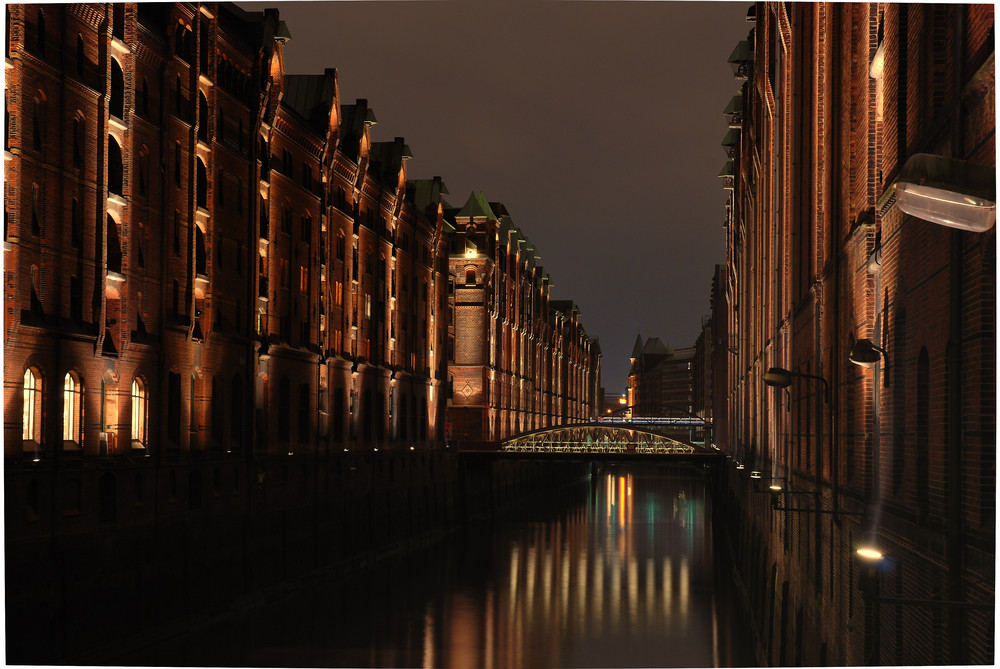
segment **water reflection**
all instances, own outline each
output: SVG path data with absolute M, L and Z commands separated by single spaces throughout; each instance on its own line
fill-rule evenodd
M 472 598 L 486 606 L 467 605 L 467 593 L 452 594 L 451 616 L 442 619 L 444 645 L 452 645 L 448 666 L 493 666 L 502 669 L 525 666 L 705 666 L 719 663 L 710 525 L 704 487 L 698 479 L 658 476 L 617 469 L 600 473 L 589 502 L 572 506 L 562 517 L 510 525 L 498 532 L 493 545 L 501 551 L 502 567 L 495 568 L 480 596 Z
M 438 547 L 380 564 L 361 577 L 325 584 L 288 594 L 234 620 L 191 633 L 186 639 L 143 652 L 153 660 L 136 655 L 120 658 L 124 664 L 275 666 L 391 666 L 517 668 L 524 667 L 641 666 L 645 667 L 747 665 L 753 660 L 742 642 L 735 642 L 728 588 L 716 583 L 710 513 L 705 487 L 699 478 L 668 471 L 608 467 L 596 472 L 592 481 L 512 518 L 473 529 Z

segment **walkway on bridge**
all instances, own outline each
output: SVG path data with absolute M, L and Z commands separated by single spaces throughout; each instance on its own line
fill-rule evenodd
M 585 422 L 541 429 L 513 436 L 500 442 L 498 450 L 502 452 L 519 453 L 614 454 L 714 456 L 719 454 L 718 449 L 673 438 L 657 432 L 628 423 Z

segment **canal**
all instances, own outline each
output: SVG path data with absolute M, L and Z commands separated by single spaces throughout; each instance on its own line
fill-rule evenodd
M 689 470 L 666 467 L 604 464 L 593 467 L 590 478 L 497 518 L 483 520 L 432 545 L 381 560 L 346 577 L 325 576 L 230 615 L 115 658 L 113 664 L 189 666 L 481 667 L 491 669 L 530 667 L 673 667 L 748 666 L 757 664 L 724 558 L 714 545 L 710 494 L 702 478 Z

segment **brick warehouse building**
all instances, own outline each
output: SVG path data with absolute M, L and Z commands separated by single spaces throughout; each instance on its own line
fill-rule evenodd
M 750 34 L 730 58 L 742 88 L 726 110 L 731 129 L 723 143 L 732 158 L 721 174 L 728 189 L 725 305 L 730 346 L 715 359 L 725 361 L 727 424 L 718 444 L 729 456 L 727 513 L 731 544 L 752 612 L 752 627 L 768 664 L 991 664 L 994 660 L 996 457 L 996 241 L 992 218 L 977 226 L 982 209 L 938 226 L 932 213 L 914 214 L 909 193 L 926 181 L 953 197 L 995 199 L 994 11 L 991 5 L 755 3 L 749 10 Z M 855 549 L 875 546 L 885 557 L 865 560 Z M 852 353 L 870 366 L 851 364 Z M 774 366 L 798 375 L 767 372 Z
M 550 301 L 551 279 L 538 262 L 538 251 L 515 225 L 503 203 L 488 202 L 484 195 L 472 193 L 462 209 L 449 209 L 445 215 L 454 229 L 449 258 L 449 383 L 453 391 L 449 411 L 452 435 L 461 440 L 497 441 L 518 433 L 553 426 L 565 421 L 583 420 L 597 416 L 600 384 L 600 344 L 588 338 L 579 319 L 579 309 L 571 301 Z
M 50 648 L 49 661 L 84 648 L 110 623 L 126 633 L 220 602 L 438 522 L 457 499 L 454 461 L 443 456 L 449 381 L 450 260 L 455 222 L 446 220 L 442 179 L 409 180 L 405 140 L 373 142 L 374 113 L 365 100 L 341 104 L 334 69 L 315 75 L 285 75 L 282 52 L 291 35 L 276 11 L 246 12 L 232 4 L 138 4 L 7 6 L 5 190 L 5 495 L 8 576 L 28 569 L 40 579 L 7 581 L 7 600 L 41 616 L 8 616 L 9 659 L 28 648 Z M 491 363 L 520 394 L 501 405 L 512 429 L 593 414 L 599 353 L 570 310 L 549 309 L 545 291 L 546 320 L 516 321 L 506 341 L 491 344 Z M 542 336 L 553 374 L 542 380 L 526 373 L 522 356 Z M 518 280 L 542 281 L 524 250 L 518 256 Z M 469 346 L 459 331 L 454 349 Z

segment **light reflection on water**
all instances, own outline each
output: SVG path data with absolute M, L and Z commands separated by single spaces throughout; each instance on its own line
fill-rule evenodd
M 126 664 L 265 666 L 389 666 L 517 668 L 524 667 L 646 666 L 650 667 L 744 665 L 753 662 L 743 642 L 734 642 L 729 587 L 715 584 L 710 508 L 701 479 L 671 477 L 637 469 L 608 467 L 597 472 L 591 483 L 563 494 L 558 501 L 458 535 L 441 546 L 376 565 L 367 574 L 290 593 L 262 608 L 150 651 L 156 659 L 133 656 L 120 658 Z

